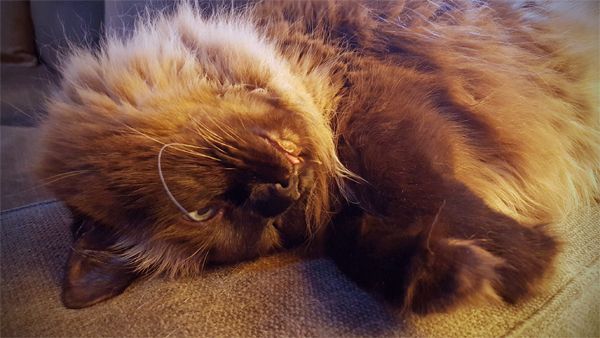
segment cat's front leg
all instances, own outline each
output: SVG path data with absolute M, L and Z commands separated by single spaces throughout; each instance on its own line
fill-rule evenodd
M 435 114 L 419 110 L 413 105 L 411 110 L 395 111 L 400 105 L 387 104 L 379 109 L 354 114 L 343 127 L 338 146 L 341 161 L 365 181 L 348 181 L 351 203 L 343 207 L 329 228 L 327 246 L 329 253 L 345 273 L 365 288 L 372 289 L 406 309 L 422 313 L 447 309 L 473 298 L 496 298 L 513 303 L 529 294 L 551 265 L 557 251 L 557 243 L 544 226 L 525 226 L 506 216 L 494 211 L 453 175 L 455 163 L 452 135 Z
M 502 263 L 501 259 L 467 241 L 431 237 L 434 228 L 417 229 L 416 225 L 400 231 L 401 226 L 390 220 L 366 214 L 356 209 L 347 209 L 337 219 L 329 234 L 328 252 L 340 269 L 360 286 L 375 292 L 394 304 L 406 310 L 421 313 L 446 310 L 477 295 L 494 298 L 496 295 L 491 286 L 499 279 L 495 269 Z M 428 220 L 435 227 L 433 220 Z
M 418 313 L 447 310 L 458 304 L 481 299 L 491 300 L 500 299 L 512 303 L 529 294 L 533 287 L 549 267 L 556 253 L 556 241 L 541 227 L 526 227 L 507 217 L 493 211 L 463 186 L 457 184 L 451 195 L 440 203 L 435 212 L 407 217 L 373 215 L 349 204 L 335 219 L 328 236 L 328 251 L 341 270 L 363 287 L 375 291 L 399 306 Z

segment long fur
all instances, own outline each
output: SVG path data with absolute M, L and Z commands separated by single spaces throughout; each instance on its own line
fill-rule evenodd
M 213 15 L 202 15 L 192 5 L 181 4 L 174 13 L 143 17 L 130 37 L 107 36 L 99 51 L 75 49 L 63 63 L 61 88 L 48 100 L 49 116 L 44 126 L 46 151 L 39 170 L 45 179 L 69 178 L 52 185 L 53 191 L 77 212 L 112 228 L 119 238 L 110 248 L 139 272 L 175 275 L 192 275 L 200 273 L 212 247 L 236 252 L 242 236 L 229 228 L 217 231 L 208 227 L 179 229 L 156 172 L 156 153 L 166 143 L 190 144 L 189 129 L 207 146 L 219 148 L 220 144 L 240 136 L 224 122 L 230 109 L 243 118 L 259 118 L 258 112 L 274 105 L 305 125 L 317 170 L 302 212 L 311 236 L 320 236 L 336 208 L 345 201 L 361 204 L 360 195 L 353 187 L 372 184 L 338 149 L 353 132 L 349 126 L 375 95 L 377 85 L 387 85 L 385 92 L 406 106 L 447 112 L 436 117 L 416 116 L 418 128 L 408 148 L 433 150 L 430 159 L 438 171 L 447 171 L 497 212 L 529 225 L 561 221 L 571 210 L 594 203 L 600 196 L 600 119 L 598 95 L 598 42 L 587 26 L 572 24 L 568 14 L 558 15 L 556 3 L 401 0 L 371 3 L 338 1 L 262 2 L 241 11 L 221 11 Z M 181 191 L 196 184 L 195 175 L 212 175 L 217 179 L 226 176 L 212 168 L 220 162 L 200 149 L 184 147 L 172 153 L 177 162 L 167 163 L 165 172 L 182 170 L 171 188 Z M 465 268 L 465 274 L 484 275 L 503 260 L 463 239 L 446 239 L 439 247 L 470 247 L 476 260 L 486 261 L 481 270 Z M 271 226 L 255 238 L 257 254 L 265 254 L 283 245 Z M 401 78 L 378 79 L 359 72 L 372 66 L 381 74 L 395 74 Z M 447 149 L 435 149 L 431 140 L 442 135 L 447 138 Z M 182 203 L 194 204 L 194 195 L 182 193 Z M 591 12 L 598 14 L 597 3 L 589 4 Z M 486 276 L 487 290 L 495 276 Z M 206 118 L 200 122 L 193 119 L 197 113 Z M 145 226 L 144 218 L 155 220 Z
M 420 48 L 440 66 L 442 75 L 440 79 L 448 86 L 453 99 L 495 130 L 500 149 L 486 149 L 465 139 L 456 152 L 456 176 L 485 200 L 491 207 L 525 223 L 557 222 L 576 207 L 586 206 L 597 198 L 600 186 L 600 149 L 598 88 L 598 38 L 573 25 L 566 25 L 557 12 L 543 6 L 527 9 L 514 10 L 520 3 L 510 2 L 492 8 L 484 6 L 477 8 L 467 6 L 446 24 L 428 21 L 418 28 L 406 32 L 416 48 Z M 598 14 L 598 7 L 588 3 L 594 13 Z M 521 32 L 516 32 L 516 27 L 528 27 Z
M 78 155 L 97 152 L 97 142 L 118 145 L 121 137 L 136 137 L 149 149 L 160 147 L 162 142 L 141 130 L 130 126 L 159 123 L 165 134 L 176 134 L 176 128 L 188 118 L 186 110 L 204 97 L 222 94 L 234 88 L 262 88 L 283 101 L 312 127 L 310 138 L 316 142 L 316 158 L 323 168 L 308 199 L 307 221 L 315 226 L 327 222 L 330 205 L 329 186 L 332 178 L 352 177 L 351 173 L 339 162 L 335 151 L 333 133 L 328 122 L 333 112 L 332 103 L 337 91 L 328 77 L 327 66 L 313 68 L 300 64 L 291 64 L 277 48 L 276 43 L 254 25 L 250 13 L 229 13 L 224 11 L 212 17 L 205 17 L 188 5 L 181 5 L 174 16 L 159 16 L 140 20 L 133 35 L 125 39 L 110 37 L 104 42 L 99 52 L 88 50 L 75 50 L 64 63 L 62 89 L 49 101 L 48 110 L 50 115 L 44 127 L 48 149 L 61 149 L 60 153 L 48 152 L 44 176 L 51 177 L 65 171 L 77 162 L 91 161 L 105 173 L 114 172 L 114 180 L 128 179 L 127 184 L 137 185 L 140 193 L 149 196 L 162 194 L 156 187 L 154 158 L 140 158 L 140 148 L 124 150 L 136 169 L 152 177 L 152 182 L 123 177 L 123 173 L 130 169 L 123 163 L 106 163 L 106 157 L 83 159 Z M 133 263 L 137 270 L 172 275 L 191 275 L 199 273 L 202 268 L 185 248 L 172 247 L 161 235 L 151 234 L 144 235 L 141 228 L 131 241 L 126 235 L 114 248 Z M 64 187 L 56 187 L 56 193 L 81 211 L 110 224 L 115 222 L 114 210 L 122 208 L 105 186 L 89 186 L 88 181 L 103 175 L 99 172 L 88 171 L 71 178 L 66 192 Z M 158 121 L 154 115 L 165 110 L 170 110 L 168 120 Z M 75 139 L 87 139 L 91 142 L 71 142 Z M 72 192 L 73 187 L 84 189 L 76 194 Z M 70 130 L 75 122 L 78 130 Z M 72 200 L 84 197 L 86 201 Z M 112 131 L 107 135 L 101 134 L 108 130 Z M 325 95 L 317 99 L 313 95 Z M 209 245 L 199 242 L 200 247 Z M 92 194 L 99 197 L 86 198 Z

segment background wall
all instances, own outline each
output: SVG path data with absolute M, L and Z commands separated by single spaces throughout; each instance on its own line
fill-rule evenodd
M 31 1 L 31 13 L 35 34 L 35 39 L 39 55 L 42 61 L 55 70 L 60 62 L 62 56 L 68 48 L 68 41 L 77 45 L 97 45 L 100 39 L 101 32 L 104 19 L 104 12 L 105 2 L 100 0 L 80 1 L 38 1 Z

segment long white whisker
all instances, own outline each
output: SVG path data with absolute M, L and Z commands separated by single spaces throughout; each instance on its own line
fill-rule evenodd
M 209 116 L 208 117 L 215 126 L 225 134 L 233 139 L 238 141 L 242 141 L 242 138 L 236 133 L 234 129 L 224 124 L 219 123 Z
M 153 141 L 162 145 L 166 144 L 165 143 L 160 141 L 137 129 L 123 122 L 119 122 L 127 128 Z
M 201 251 L 207 248 L 209 246 L 205 244 L 200 246 L 199 246 L 197 250 L 195 250 L 192 254 L 185 258 L 182 262 L 186 262 L 190 260 Z
M 7 197 L 16 196 L 29 192 L 35 191 L 39 188 L 42 188 L 59 181 L 88 172 L 90 170 L 82 170 L 76 171 L 68 172 L 52 176 L 29 188 L 11 193 L 6 194 Z
M 198 124 L 204 128 L 203 130 L 211 134 L 212 136 L 220 141 L 224 141 L 222 137 L 211 130 L 203 123 L 200 121 L 196 119 L 193 119 L 194 122 Z
M 186 146 L 185 144 L 177 143 L 169 143 L 163 145 L 160 150 L 158 154 L 158 160 L 157 158 L 158 166 L 158 171 L 161 182 L 165 191 L 170 199 L 173 203 L 184 215 L 188 215 L 189 211 L 182 206 L 176 199 L 169 189 L 164 178 L 161 162 L 163 153 L 166 148 L 177 145 Z
M 222 153 L 227 153 L 224 149 L 217 145 L 218 144 L 224 147 L 228 147 L 228 145 L 220 141 L 214 139 L 207 135 L 197 126 L 196 125 L 195 129 L 202 138 L 207 142 L 215 149 Z

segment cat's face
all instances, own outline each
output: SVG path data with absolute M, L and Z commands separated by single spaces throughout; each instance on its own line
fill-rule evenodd
M 180 139 L 175 139 L 172 144 L 163 146 L 160 158 L 160 168 L 164 181 L 164 189 L 153 208 L 156 219 L 165 226 L 157 232 L 169 232 L 196 243 L 189 246 L 198 250 L 198 244 L 206 245 L 208 261 L 227 262 L 250 258 L 282 245 L 282 233 L 298 230 L 298 223 L 305 223 L 304 208 L 307 194 L 313 185 L 315 172 L 319 170 L 317 160 L 313 157 L 315 145 L 311 141 L 306 122 L 293 111 L 262 90 L 233 90 L 190 109 L 188 126 L 180 126 Z M 173 198 L 166 198 L 170 191 Z
M 289 58 L 280 53 L 278 46 L 260 32 L 249 18 L 235 16 L 224 20 L 206 18 L 183 4 L 173 17 L 162 16 L 142 24 L 127 39 L 107 38 L 100 51 L 75 50 L 63 64 L 61 86 L 48 101 L 48 118 L 44 124 L 44 155 L 40 167 L 41 178 L 51 182 L 50 189 L 71 208 L 82 230 L 74 248 L 103 252 L 96 255 L 72 253 L 65 285 L 65 302 L 77 307 L 97 301 L 130 279 L 130 273 L 164 273 L 172 275 L 197 275 L 206 262 L 231 262 L 255 257 L 289 243 L 317 237 L 329 217 L 335 189 L 344 194 L 343 178 L 352 175 L 337 158 L 331 121 L 342 82 L 330 80 L 329 65 L 318 66 L 297 56 Z M 99 265 L 96 257 L 111 257 Z M 91 282 L 87 277 L 104 276 Z M 70 296 L 78 301 L 66 301 Z
M 57 195 L 76 211 L 114 230 L 118 235 L 114 248 L 141 270 L 158 271 L 170 274 L 196 274 L 205 262 L 234 262 L 267 253 L 287 243 L 306 239 L 306 209 L 327 173 L 322 170 L 313 132 L 303 114 L 263 89 L 232 88 L 221 92 L 183 93 L 176 99 L 152 98 L 134 112 L 119 113 L 117 118 L 95 116 L 92 123 L 68 121 L 77 126 L 64 133 L 56 125 L 49 125 L 47 140 L 59 146 L 62 153 L 48 153 L 44 175 L 49 176 L 85 168 L 83 173 L 52 186 Z M 49 106 L 55 113 L 79 117 L 64 106 Z M 61 121 L 55 117 L 49 123 Z M 94 109 L 87 106 L 77 109 Z

